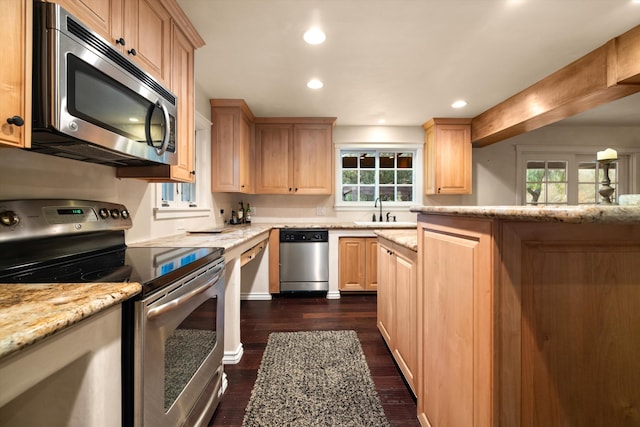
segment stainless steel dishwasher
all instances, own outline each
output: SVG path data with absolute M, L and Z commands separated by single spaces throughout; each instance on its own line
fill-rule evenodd
M 280 292 L 319 292 L 328 291 L 329 272 L 328 267 L 329 246 L 328 239 L 328 229 L 280 229 Z

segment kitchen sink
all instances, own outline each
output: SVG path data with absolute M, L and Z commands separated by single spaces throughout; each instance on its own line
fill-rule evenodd
M 354 225 L 365 226 L 380 228 L 407 228 L 416 227 L 417 225 L 416 223 L 408 221 L 388 222 L 366 221 L 354 221 Z

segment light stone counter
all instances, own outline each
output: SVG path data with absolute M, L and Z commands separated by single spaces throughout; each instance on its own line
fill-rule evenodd
M 80 283 L 58 284 L 0 284 L 0 358 L 22 349 L 110 307 L 121 303 L 139 293 L 141 289 L 140 283 Z
M 379 229 L 374 231 L 376 235 L 386 239 L 416 252 L 417 252 L 417 230 L 381 230 Z
M 492 218 L 504 220 L 540 222 L 572 223 L 577 224 L 585 223 L 615 224 L 640 222 L 640 207 L 636 206 L 604 205 L 582 205 L 578 206 L 546 206 L 542 207 L 530 206 L 432 206 L 412 207 L 410 211 L 422 214 L 433 214 Z

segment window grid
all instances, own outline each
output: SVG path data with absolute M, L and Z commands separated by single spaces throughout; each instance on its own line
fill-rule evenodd
M 568 169 L 567 161 L 561 160 L 529 160 L 527 164 L 525 173 L 526 177 L 525 181 L 526 185 L 526 205 L 553 204 L 558 205 L 563 204 L 568 204 L 567 195 L 568 178 L 567 167 Z
M 372 202 L 379 197 L 382 201 L 391 202 L 410 202 L 414 200 L 414 188 L 415 176 L 413 166 L 415 152 L 403 150 L 399 151 L 389 150 L 380 151 L 374 150 L 341 150 L 340 154 L 341 164 L 341 201 L 346 202 Z

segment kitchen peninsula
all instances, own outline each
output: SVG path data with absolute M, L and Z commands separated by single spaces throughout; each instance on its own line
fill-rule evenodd
M 419 352 L 418 413 L 422 425 L 495 426 L 574 425 L 638 425 L 640 421 L 640 373 L 637 362 L 640 351 L 640 207 L 590 205 L 567 207 L 480 206 L 416 207 L 411 210 L 418 213 Z

